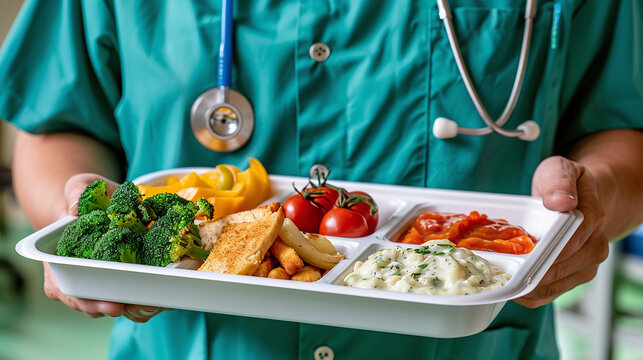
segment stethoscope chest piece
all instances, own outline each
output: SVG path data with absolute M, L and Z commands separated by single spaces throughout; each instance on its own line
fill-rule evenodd
M 255 120 L 252 106 L 246 97 L 231 88 L 232 57 L 233 7 L 233 0 L 222 0 L 221 44 L 219 49 L 218 86 L 205 92 L 196 99 L 191 108 L 190 119 L 192 130 L 197 140 L 205 147 L 218 152 L 229 152 L 239 149 L 248 142 L 253 132 Z
M 226 88 L 214 88 L 203 93 L 194 103 L 191 109 L 191 126 L 197 140 L 205 147 L 218 152 L 229 152 L 239 149 L 249 141 L 254 128 L 254 113 L 251 105 L 247 98 L 237 91 Z M 228 95 L 223 93 L 229 91 Z

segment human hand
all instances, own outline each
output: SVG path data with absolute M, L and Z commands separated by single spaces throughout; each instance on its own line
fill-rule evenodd
M 123 316 L 135 322 L 144 323 L 165 309 L 157 307 L 128 304 L 71 297 L 64 294 L 59 288 L 54 275 L 48 263 L 43 263 L 44 273 L 44 289 L 45 293 L 50 299 L 61 301 L 67 306 L 71 308 L 85 313 L 92 318 L 96 318 L 104 316 L 110 316 L 114 317 Z M 61 216 L 78 215 L 78 199 L 86 186 L 99 179 L 103 180 L 107 183 L 109 196 L 115 190 L 118 184 L 110 180 L 95 174 L 88 173 L 75 175 L 68 180 L 65 186 L 64 193 L 67 204 L 67 212 Z
M 596 182 L 587 169 L 581 164 L 559 156 L 555 156 L 546 159 L 539 165 L 534 174 L 532 181 L 532 196 L 542 197 L 544 206 L 550 210 L 562 212 L 577 209 L 583 213 L 584 220 L 538 285 L 531 293 L 514 301 L 526 307 L 535 308 L 551 302 L 560 295 L 576 286 L 589 281 L 595 277 L 598 267 L 607 257 L 609 252 L 608 239 L 604 231 L 605 208 L 599 197 Z

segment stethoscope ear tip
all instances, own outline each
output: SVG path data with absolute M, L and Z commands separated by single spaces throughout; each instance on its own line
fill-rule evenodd
M 537 139 L 540 135 L 540 128 L 538 124 L 534 121 L 528 120 L 519 125 L 516 129 L 523 132 L 523 134 L 519 136 L 519 139 L 527 141 L 533 141 Z
M 433 129 L 433 133 L 436 138 L 443 139 L 447 139 L 456 137 L 458 133 L 458 124 L 454 121 L 443 117 L 439 117 L 434 120 Z

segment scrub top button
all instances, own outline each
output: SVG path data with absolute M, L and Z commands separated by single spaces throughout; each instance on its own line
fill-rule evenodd
M 324 43 L 314 43 L 309 49 L 309 54 L 312 59 L 317 62 L 322 62 L 326 60 L 330 55 L 330 48 Z
M 316 348 L 314 352 L 314 359 L 317 360 L 333 360 L 334 358 L 334 353 L 332 349 L 330 347 L 326 346 L 321 346 L 317 348 Z

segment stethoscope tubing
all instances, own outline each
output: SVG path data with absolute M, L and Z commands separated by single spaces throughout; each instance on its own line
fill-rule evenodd
M 233 50 L 233 11 L 234 5 L 233 0 L 222 0 L 222 11 L 221 34 L 221 41 L 219 50 L 218 65 L 218 86 L 221 88 L 225 88 L 229 89 L 231 86 L 232 58 Z M 228 102 L 227 97 L 223 102 Z
M 509 130 L 502 128 L 513 112 L 517 103 L 522 87 L 528 61 L 531 38 L 533 30 L 533 18 L 535 17 L 537 0 L 527 0 L 525 12 L 525 26 L 518 67 L 509 99 L 500 117 L 495 121 L 490 117 L 479 96 L 476 91 L 463 59 L 462 54 L 455 33 L 454 27 L 452 21 L 452 15 L 447 0 L 437 0 L 439 12 L 439 16 L 443 21 L 452 52 L 454 56 L 458 69 L 468 92 L 480 116 L 488 127 L 481 128 L 472 128 L 458 127 L 458 133 L 466 135 L 487 135 L 494 131 L 506 137 L 517 137 L 521 136 L 525 133 L 520 130 Z

